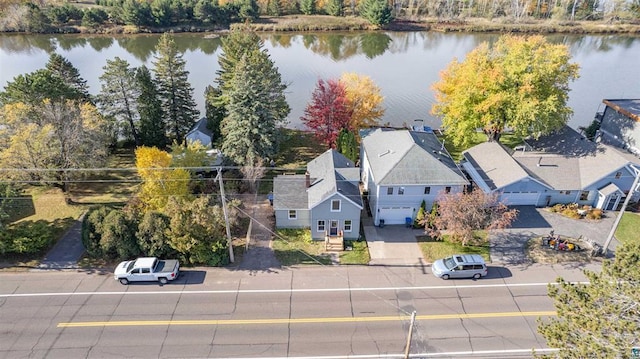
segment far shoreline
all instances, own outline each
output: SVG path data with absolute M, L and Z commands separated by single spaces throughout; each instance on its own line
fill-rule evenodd
M 256 32 L 269 32 L 282 33 L 360 31 L 382 31 L 403 32 L 418 31 L 480 33 L 544 34 L 555 34 L 604 35 L 613 34 L 634 36 L 640 35 L 640 23 L 617 21 L 567 21 L 545 20 L 530 20 L 514 21 L 508 18 L 497 18 L 493 19 L 473 18 L 441 19 L 428 18 L 416 20 L 397 19 L 382 27 L 375 27 L 362 18 L 350 16 L 344 17 L 337 17 L 325 15 L 288 15 L 286 16 L 263 16 L 248 25 Z M 114 25 L 91 28 L 79 26 L 67 26 L 47 34 L 68 34 L 119 35 L 154 34 L 167 32 L 178 33 L 205 33 L 219 35 L 245 26 L 245 23 L 233 23 L 227 28 L 187 24 L 161 28 L 145 28 L 126 25 Z M 18 33 L 4 32 L 3 34 L 36 35 L 40 33 Z

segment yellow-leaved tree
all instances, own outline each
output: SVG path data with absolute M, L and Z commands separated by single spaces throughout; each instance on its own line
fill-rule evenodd
M 172 158 L 170 154 L 155 147 L 147 147 L 143 146 L 137 148 L 135 151 L 137 171 L 143 181 L 139 197 L 143 205 L 145 211 L 154 210 L 162 210 L 167 204 L 169 197 L 173 196 L 186 198 L 191 196 L 189 189 L 189 185 L 190 175 L 188 171 L 182 168 L 171 168 Z
M 544 37 L 538 35 L 526 37 L 509 35 L 504 35 L 491 47 L 485 42 L 469 53 L 463 62 L 455 60 L 442 72 L 440 81 L 433 85 L 436 100 L 431 113 L 442 116 L 442 125 L 456 145 L 467 145 L 477 130 L 482 129 L 490 141 L 499 141 L 501 135 L 505 129 L 510 129 L 520 137 L 545 135 L 563 127 L 568 121 L 573 111 L 567 104 L 569 88 L 569 83 L 578 77 L 579 64 L 570 62 L 571 56 L 567 45 L 548 43 Z
M 384 98 L 381 94 L 381 90 L 370 77 L 353 73 L 344 73 L 341 77 L 339 81 L 345 88 L 347 103 L 347 107 L 351 113 L 350 127 L 357 133 L 359 129 L 378 126 L 380 118 L 384 115 L 385 109 L 381 106 Z

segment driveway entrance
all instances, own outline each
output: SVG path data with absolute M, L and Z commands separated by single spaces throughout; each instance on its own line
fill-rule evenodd
M 365 235 L 371 258 L 369 265 L 408 266 L 421 266 L 426 264 L 417 243 L 416 236 L 422 234 L 423 230 L 418 230 L 401 225 L 386 225 L 382 228 L 374 226 L 371 218 L 363 218 L 363 226 Z

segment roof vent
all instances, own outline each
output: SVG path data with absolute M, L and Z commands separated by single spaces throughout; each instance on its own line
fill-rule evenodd
M 378 157 L 383 157 L 383 156 L 388 154 L 391 153 L 391 150 L 387 149 L 389 150 L 386 150 L 385 152 L 378 154 Z

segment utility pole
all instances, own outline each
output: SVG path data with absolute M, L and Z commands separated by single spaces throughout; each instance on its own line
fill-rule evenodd
M 630 190 L 624 201 L 619 213 L 605 242 L 603 246 L 603 255 L 606 255 L 609 245 L 612 240 L 616 230 L 622 217 L 631 198 L 633 193 L 638 185 L 640 178 L 640 171 L 636 170 L 635 178 Z
M 409 331 L 407 339 L 405 351 L 404 356 L 405 359 L 409 359 L 410 351 L 410 346 L 412 338 L 412 334 L 415 321 L 416 311 L 413 311 L 411 317 Z
M 226 227 L 226 232 L 228 243 L 229 248 L 230 262 L 234 264 L 234 255 L 231 235 L 229 222 L 225 195 L 222 174 L 222 168 L 218 166 L 217 180 L 219 181 L 221 197 L 222 204 Z

